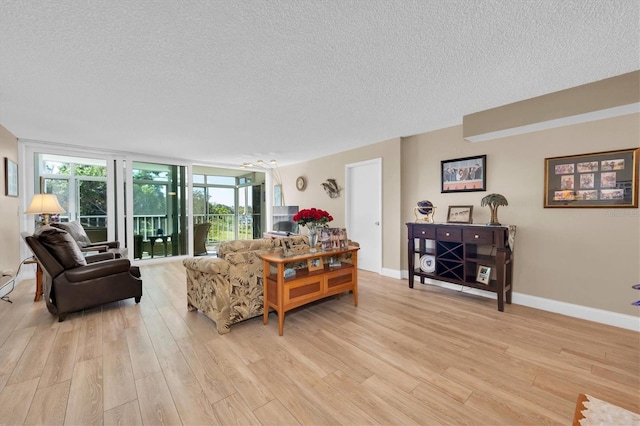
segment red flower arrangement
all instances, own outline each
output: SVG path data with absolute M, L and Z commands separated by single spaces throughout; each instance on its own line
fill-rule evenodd
M 333 217 L 326 211 L 314 208 L 300 210 L 297 214 L 294 215 L 293 220 L 298 223 L 298 225 L 304 226 L 309 224 L 319 226 L 327 226 L 329 222 L 333 220 Z

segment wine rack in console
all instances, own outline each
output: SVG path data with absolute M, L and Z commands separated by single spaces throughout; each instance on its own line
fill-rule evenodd
M 512 286 L 513 253 L 508 244 L 509 227 L 500 226 L 446 224 L 407 223 L 408 237 L 408 253 L 409 287 L 413 289 L 415 277 L 419 277 L 423 285 L 426 278 L 453 283 L 497 293 L 498 311 L 504 311 L 504 302 L 511 304 Z M 492 278 L 485 284 L 476 281 L 479 266 L 487 266 L 493 269 Z M 433 261 L 435 267 L 430 266 Z

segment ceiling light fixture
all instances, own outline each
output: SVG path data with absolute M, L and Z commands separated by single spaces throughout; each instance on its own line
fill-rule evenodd
M 245 162 L 241 164 L 240 168 L 256 168 L 264 171 L 269 174 L 274 182 L 274 184 L 280 186 L 282 190 L 282 185 L 282 180 L 279 169 L 277 160 L 273 159 L 268 162 L 268 163 L 261 159 L 258 159 L 255 164 L 250 162 Z M 284 195 L 283 190 L 282 192 L 282 202 L 284 206 Z

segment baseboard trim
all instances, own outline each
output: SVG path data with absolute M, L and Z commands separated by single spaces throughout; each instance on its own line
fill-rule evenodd
M 617 327 L 640 332 L 640 317 L 618 313 L 590 307 L 514 292 L 512 294 L 512 303 L 582 319 L 596 322 Z M 459 291 L 463 286 L 430 279 L 425 279 L 425 283 Z M 493 299 L 497 299 L 497 294 L 473 288 L 467 288 L 464 292 Z M 382 275 L 394 278 L 400 275 L 402 279 L 408 279 L 408 270 L 401 271 L 385 269 Z M 419 276 L 413 280 L 419 283 Z
M 384 268 L 383 267 L 381 274 L 383 276 L 398 279 L 408 278 L 408 274 L 403 277 L 402 271 L 392 269 Z
M 512 295 L 512 302 L 521 305 L 561 314 L 573 317 L 635 331 L 640 331 L 640 317 L 632 316 L 590 307 L 524 294 L 514 292 Z

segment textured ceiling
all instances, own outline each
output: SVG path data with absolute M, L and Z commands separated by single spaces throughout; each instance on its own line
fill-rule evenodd
M 51 1 L 0 0 L 0 123 L 19 138 L 146 153 L 212 164 L 236 165 L 246 161 L 277 159 L 281 166 L 393 138 L 460 124 L 462 115 L 640 69 L 640 2 L 633 0 L 464 1 L 456 0 L 222 0 L 149 0 Z

